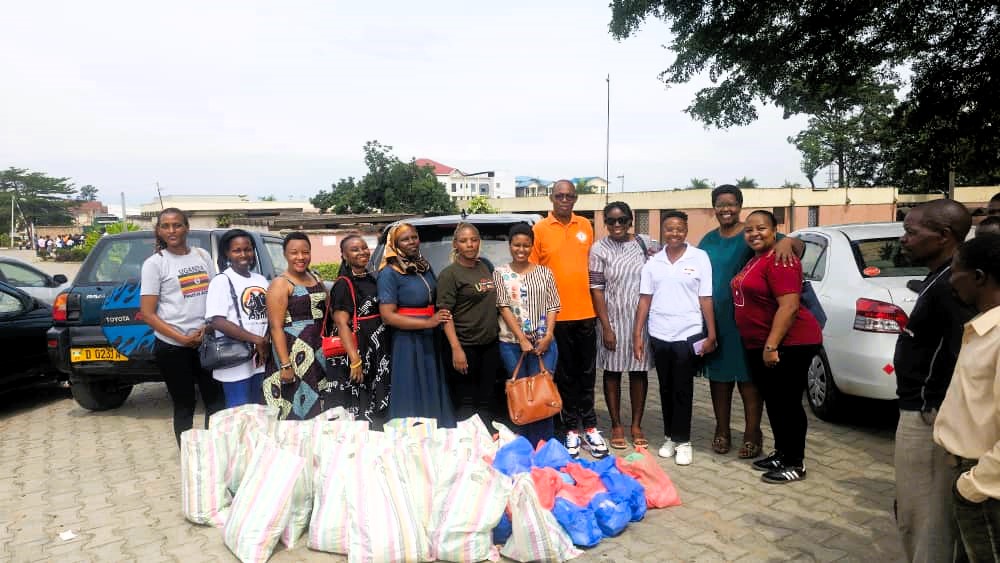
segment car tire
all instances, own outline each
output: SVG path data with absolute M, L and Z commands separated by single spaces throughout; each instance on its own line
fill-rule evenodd
M 818 418 L 827 421 L 835 421 L 839 413 L 839 409 L 843 399 L 843 395 L 836 386 L 825 351 L 821 348 L 811 360 L 807 374 L 807 381 L 806 396 L 811 409 Z
M 131 393 L 133 385 L 122 386 L 112 381 L 96 383 L 71 383 L 71 392 L 74 399 L 81 407 L 93 411 L 103 411 L 120 407 Z

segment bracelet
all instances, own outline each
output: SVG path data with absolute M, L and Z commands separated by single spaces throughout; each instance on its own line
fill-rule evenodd
M 363 362 L 359 359 L 356 363 L 353 363 L 349 365 L 350 369 L 353 369 L 361 367 Z
M 767 352 L 774 352 L 778 351 L 778 348 L 774 346 L 766 345 L 765 344 L 764 351 Z
M 292 363 L 290 362 L 287 363 L 281 364 L 280 363 L 279 368 L 282 369 L 282 370 L 292 368 Z

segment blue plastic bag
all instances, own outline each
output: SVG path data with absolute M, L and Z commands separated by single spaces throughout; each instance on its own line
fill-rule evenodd
M 493 545 L 504 545 L 512 534 L 512 522 L 510 517 L 505 510 L 499 522 L 492 532 Z
M 584 459 L 575 460 L 585 468 L 591 470 L 599 475 L 603 475 L 608 471 L 618 471 L 616 465 L 616 458 L 613 454 L 596 461 L 592 461 Z
M 573 460 L 564 445 L 558 439 L 548 439 L 534 455 L 532 461 L 533 465 L 537 467 L 550 467 L 557 470 L 561 469 Z
M 606 537 L 613 537 L 618 535 L 624 531 L 630 520 L 631 516 L 631 511 L 626 502 L 621 504 L 615 500 L 607 493 L 598 493 L 591 501 L 589 507 L 594 513 L 596 522 L 602 533 Z
M 635 522 L 643 519 L 648 508 L 644 488 L 639 482 L 630 476 L 623 474 L 615 468 L 607 471 L 601 475 L 601 481 L 608 490 L 608 493 L 615 502 L 620 504 L 624 503 L 629 509 L 631 522 Z
M 574 545 L 587 548 L 595 546 L 601 541 L 603 535 L 597 522 L 593 510 L 577 506 L 565 499 L 557 497 L 552 512 L 556 519 L 570 537 Z
M 532 457 L 534 450 L 528 440 L 522 436 L 518 436 L 515 440 L 500 448 L 495 455 L 493 463 L 493 467 L 505 474 L 512 477 L 519 473 L 530 472 L 532 465 Z

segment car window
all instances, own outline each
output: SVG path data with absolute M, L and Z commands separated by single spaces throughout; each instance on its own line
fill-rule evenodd
M 143 262 L 154 253 L 153 237 L 141 237 L 139 238 L 125 238 L 113 240 L 105 240 L 94 249 L 85 261 L 77 278 L 77 283 L 104 283 L 113 282 L 118 283 L 130 279 L 140 279 Z M 207 235 L 193 235 L 188 238 L 189 245 L 205 249 L 209 248 Z
M 283 242 L 271 239 L 264 239 L 265 248 L 272 262 L 273 270 L 270 274 L 271 277 L 279 275 L 287 269 L 287 261 L 283 253 L 282 243 Z M 263 274 L 268 275 L 268 273 Z
M 899 277 L 926 276 L 929 271 L 927 267 L 913 264 L 907 256 L 901 252 L 901 246 L 898 238 L 887 238 L 869 239 L 852 241 L 852 246 L 859 271 L 863 277 Z
M 803 275 L 806 280 L 817 281 L 823 280 L 826 271 L 828 243 L 826 239 L 821 237 L 803 236 L 802 240 L 805 246 L 801 262 L 803 270 Z
M 5 291 L 0 291 L 0 315 L 11 315 L 21 313 L 24 309 L 22 302 L 16 296 Z
M 12 285 L 19 287 L 47 287 L 48 281 L 44 275 L 17 264 L 6 262 L 0 262 L 0 271 L 8 282 Z
M 446 225 L 422 225 L 417 227 L 421 242 L 421 253 L 430 263 L 435 273 L 439 273 L 451 263 L 451 255 L 453 234 L 457 225 L 453 224 Z M 495 265 L 507 263 L 511 260 L 508 241 L 508 234 L 511 224 L 505 223 L 498 224 L 484 224 L 476 225 L 480 232 L 481 240 L 480 255 Z

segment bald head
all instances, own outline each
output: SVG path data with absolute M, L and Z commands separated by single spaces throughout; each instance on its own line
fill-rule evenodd
M 920 211 L 920 223 L 931 229 L 946 234 L 950 233 L 956 245 L 964 241 L 971 227 L 972 222 L 971 215 L 965 206 L 951 199 L 941 199 L 928 202 L 914 209 Z

